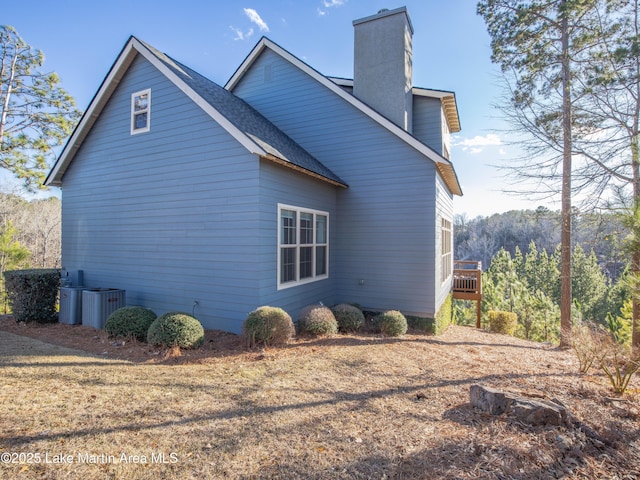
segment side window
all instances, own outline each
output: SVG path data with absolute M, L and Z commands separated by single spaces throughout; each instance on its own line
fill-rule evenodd
M 329 214 L 326 212 L 279 204 L 278 209 L 278 289 L 284 288 L 323 279 L 328 277 L 328 242 Z
M 131 135 L 135 134 L 147 132 L 150 130 L 150 118 L 151 96 L 151 92 L 150 88 L 145 90 L 133 93 L 131 97 Z
M 452 225 L 450 220 L 442 218 L 441 223 L 441 282 L 446 281 L 451 276 L 452 272 L 453 259 L 452 258 Z

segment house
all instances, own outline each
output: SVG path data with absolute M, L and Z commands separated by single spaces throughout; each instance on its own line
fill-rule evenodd
M 46 185 L 62 186 L 62 260 L 66 271 L 83 270 L 85 286 L 126 289 L 128 303 L 147 306 L 160 314 L 174 309 L 194 313 L 206 328 L 238 332 L 248 313 L 261 305 L 281 306 L 295 318 L 300 308 L 313 303 L 357 303 L 370 310 L 397 309 L 407 314 L 433 318 L 452 290 L 452 196 L 463 194 L 449 156 L 449 134 L 460 130 L 455 95 L 451 92 L 412 87 L 412 23 L 404 6 L 354 21 L 355 41 L 354 79 L 326 77 L 266 37 L 261 39 L 223 88 L 135 37 L 129 38 L 46 179 Z

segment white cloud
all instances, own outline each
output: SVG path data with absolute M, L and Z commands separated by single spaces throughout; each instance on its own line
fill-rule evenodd
M 344 5 L 347 1 L 348 0 L 323 0 L 323 5 L 327 8 Z
M 239 28 L 232 26 L 229 27 L 235 34 L 234 40 L 244 40 L 244 33 Z
M 338 7 L 344 5 L 349 0 L 322 0 L 322 5 L 326 8 Z M 317 12 L 319 16 L 323 16 L 327 14 L 327 12 L 319 7 L 318 6 L 317 11 Z
M 249 8 L 243 8 L 244 12 L 250 20 L 250 21 L 258 26 L 261 31 L 268 32 L 269 28 L 267 24 L 260 16 L 255 9 Z
M 228 27 L 234 32 L 236 36 L 232 39 L 235 40 L 244 40 L 252 36 L 254 32 L 254 28 L 250 28 L 245 32 L 238 28 L 233 26 Z
M 462 148 L 462 151 L 467 152 L 470 154 L 480 154 L 484 149 L 484 147 L 502 145 L 502 142 L 499 136 L 495 134 L 488 134 L 484 137 L 479 135 L 472 138 L 465 138 L 455 142 L 454 146 L 458 146 Z M 504 153 L 504 151 L 501 147 L 500 154 Z
M 468 138 L 464 139 L 456 144 L 466 147 L 480 147 L 494 145 L 502 145 L 501 140 L 498 135 L 494 134 L 489 134 L 485 136 L 476 136 L 472 138 Z

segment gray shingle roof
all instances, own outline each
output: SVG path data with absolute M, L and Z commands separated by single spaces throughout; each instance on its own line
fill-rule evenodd
M 147 44 L 137 39 L 141 43 L 155 56 L 201 97 L 236 127 L 269 154 L 286 163 L 346 186 L 346 183 L 261 114 L 246 102 L 200 74 Z

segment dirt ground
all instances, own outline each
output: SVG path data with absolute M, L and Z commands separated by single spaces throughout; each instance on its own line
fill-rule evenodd
M 205 330 L 205 342 L 202 348 L 194 350 L 185 350 L 178 352 L 153 347 L 143 342 L 110 339 L 103 330 L 97 330 L 91 327 L 80 325 L 70 325 L 59 323 L 48 323 L 44 324 L 32 323 L 28 324 L 15 322 L 10 315 L 0 316 L 0 330 L 36 339 L 56 345 L 80 350 L 108 358 L 114 358 L 131 361 L 137 363 L 200 363 L 218 357 L 233 354 L 244 355 L 245 351 L 242 336 L 216 330 Z
M 193 351 L 165 351 L 146 344 L 109 339 L 104 333 L 85 326 L 18 324 L 7 316 L 0 319 L 0 372 L 0 424 L 0 447 L 19 451 L 63 449 L 68 454 L 84 449 L 144 452 L 149 445 L 175 452 L 181 461 L 176 465 L 153 466 L 109 465 L 74 465 L 63 468 L 23 465 L 5 471 L 17 478 L 77 478 L 244 478 L 377 478 L 518 479 L 575 478 L 640 479 L 640 381 L 635 377 L 625 397 L 614 396 L 606 378 L 596 370 L 580 375 L 574 352 L 466 327 L 452 326 L 441 336 L 409 334 L 397 339 L 370 334 L 338 335 L 323 339 L 297 338 L 285 347 L 248 351 L 239 335 L 207 330 L 204 347 Z M 481 384 L 535 398 L 558 399 L 566 406 L 576 422 L 563 426 L 532 426 L 523 424 L 508 415 L 491 416 L 469 405 L 469 386 Z M 89 353 L 95 357 L 52 358 L 55 368 L 49 368 L 45 345 L 23 345 L 2 331 Z M 136 415 L 121 415 L 133 403 Z M 23 394 L 10 393 L 19 384 Z

